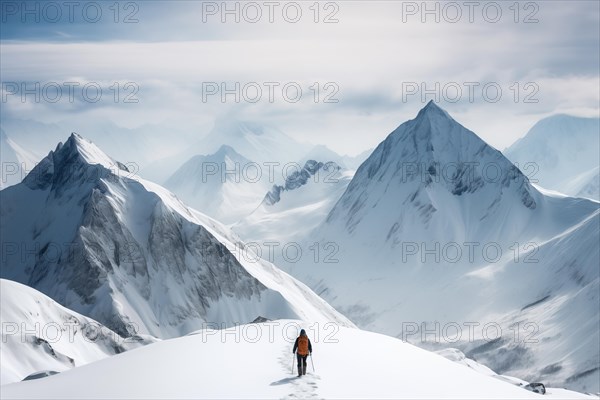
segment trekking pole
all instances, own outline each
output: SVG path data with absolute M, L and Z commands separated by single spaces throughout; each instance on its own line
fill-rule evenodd
M 311 364 L 313 369 L 313 372 L 315 372 L 314 364 L 313 360 L 312 353 L 310 353 Z
M 293 375 L 294 371 L 294 353 L 293 355 L 292 362 L 292 367 L 291 372 Z

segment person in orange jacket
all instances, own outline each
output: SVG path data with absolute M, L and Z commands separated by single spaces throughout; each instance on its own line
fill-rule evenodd
M 312 345 L 309 338 L 308 338 L 304 329 L 302 329 L 299 336 L 296 340 L 293 349 L 293 353 L 295 353 L 297 357 L 298 369 L 298 376 L 306 375 L 307 362 L 307 358 L 312 352 Z

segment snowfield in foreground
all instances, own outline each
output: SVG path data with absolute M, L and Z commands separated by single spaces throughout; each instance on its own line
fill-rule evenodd
M 156 340 L 150 336 L 124 338 L 93 320 L 66 308 L 34 289 L 16 282 L 0 279 L 0 321 L 2 325 L 2 340 L 0 344 L 0 384 L 16 383 L 31 374 L 44 370 L 61 371 L 96 361 L 151 342 Z
M 387 336 L 335 325 L 311 324 L 290 320 L 280 320 L 266 323 L 244 325 L 221 331 L 204 330 L 179 338 L 159 342 L 46 378 L 1 386 L 1 398 L 13 398 L 231 398 L 473 398 L 522 399 L 543 397 L 440 356 Z M 308 374 L 300 379 L 291 373 L 293 358 L 291 347 L 300 326 L 306 329 L 313 343 L 315 372 L 309 363 Z M 546 396 L 554 398 L 593 398 L 589 396 L 560 389 L 548 389 Z

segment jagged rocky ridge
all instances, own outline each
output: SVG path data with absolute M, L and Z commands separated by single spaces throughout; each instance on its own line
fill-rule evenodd
M 334 162 L 330 161 L 325 163 L 313 160 L 308 160 L 300 171 L 295 171 L 286 177 L 284 185 L 279 185 L 275 184 L 272 188 L 265 196 L 263 203 L 268 205 L 272 205 L 279 202 L 283 191 L 289 191 L 297 189 L 305 185 L 311 177 L 315 176 L 321 172 L 324 175 L 320 178 L 325 180 L 327 174 L 331 175 L 334 174 L 342 168 Z

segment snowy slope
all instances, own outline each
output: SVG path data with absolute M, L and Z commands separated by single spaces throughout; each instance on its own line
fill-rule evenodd
M 4 130 L 0 127 L 0 164 L 2 167 L 0 181 L 0 189 L 19 183 L 25 177 L 28 172 L 32 170 L 41 157 L 39 157 L 26 150 L 7 136 Z
M 507 329 L 501 339 L 491 344 L 483 340 L 474 341 L 465 347 L 467 355 L 474 357 L 498 372 L 505 373 L 531 380 L 544 380 L 547 384 L 565 386 L 598 393 L 600 381 L 600 321 L 597 316 L 600 293 L 598 231 L 600 227 L 600 210 L 587 219 L 544 243 L 539 243 L 534 256 L 537 262 L 524 264 L 513 259 L 504 264 L 489 265 L 468 274 L 481 282 L 482 290 L 501 291 L 495 298 L 481 299 L 479 305 L 481 315 L 485 309 L 502 327 L 519 326 L 522 336 L 519 341 L 514 338 L 515 330 Z
M 1 387 L 3 398 L 205 398 L 404 398 L 517 399 L 540 398 L 540 396 L 408 344 L 396 339 L 355 329 L 341 328 L 292 321 L 281 320 L 263 324 L 254 324 L 221 331 L 201 331 L 189 336 L 161 342 L 128 352 L 87 366 L 35 381 L 18 383 Z M 309 363 L 307 375 L 299 379 L 292 374 L 292 342 L 299 326 L 305 327 L 313 340 L 315 373 Z M 547 398 L 590 398 L 581 394 L 549 388 Z
M 409 335 L 408 340 L 417 343 L 447 339 L 442 328 L 458 324 L 462 334 L 452 346 L 468 352 L 473 350 L 468 324 L 478 323 L 478 359 L 485 356 L 485 364 L 509 375 L 533 377 L 584 390 L 598 391 L 599 368 L 596 326 L 585 324 L 576 329 L 558 316 L 573 314 L 586 321 L 597 321 L 597 298 L 591 295 L 598 279 L 600 229 L 597 215 L 599 206 L 597 202 L 541 192 L 505 157 L 455 121 L 442 109 L 430 102 L 415 119 L 403 124 L 388 136 L 357 171 L 345 192 L 321 225 L 306 236 L 304 250 L 314 243 L 334 243 L 335 250 L 328 260 L 305 257 L 298 263 L 284 266 L 361 327 L 399 337 Z M 522 332 L 519 340 L 510 340 L 511 324 L 517 320 L 542 326 L 552 321 L 552 334 L 556 341 L 548 340 L 541 343 L 522 343 L 528 332 Z M 520 310 L 545 297 L 565 300 L 553 303 L 543 314 L 525 313 Z M 503 337 L 480 341 L 486 322 L 499 324 Z M 565 339 L 572 331 L 591 339 L 574 342 Z M 589 380 L 576 378 L 588 370 Z M 427 329 L 434 329 L 434 334 L 423 337 Z M 552 335 L 539 330 L 539 338 Z M 581 344 L 583 351 L 575 351 Z M 514 268 L 510 263 L 517 258 Z
M 517 141 L 505 151 L 506 156 L 527 172 L 530 179 L 535 180 L 543 187 L 575 196 L 581 195 L 599 200 L 598 187 L 598 167 L 600 163 L 600 118 L 583 118 L 565 115 L 555 115 L 544 119 L 535 124 L 524 137 Z
M 262 167 L 237 153 L 232 147 L 222 145 L 216 153 L 209 155 L 198 155 L 193 157 L 185 163 L 165 182 L 164 186 L 175 194 L 187 204 L 207 215 L 227 224 L 235 222 L 252 212 L 260 203 L 265 192 L 270 185 L 267 173 L 263 174 Z
M 324 163 L 309 159 L 305 164 L 303 170 L 290 175 L 282 184 L 276 184 L 265 196 L 260 205 L 247 216 L 231 227 L 244 240 L 262 245 L 276 241 L 283 243 L 289 243 L 295 239 L 302 237 L 313 229 L 324 219 L 331 208 L 340 197 L 351 180 L 353 172 L 342 168 L 334 162 L 330 161 Z M 268 250 L 263 248 L 264 255 Z
M 200 328 L 206 322 L 230 325 L 252 321 L 259 316 L 271 318 L 296 318 L 352 324 L 302 284 L 256 256 L 223 225 L 186 206 L 172 194 L 158 185 L 133 177 L 124 165 L 112 159 L 90 142 L 74 133 L 65 144 L 60 144 L 21 183 L 0 192 L 1 235 L 6 254 L 1 263 L 0 276 L 32 286 L 65 306 L 97 320 L 124 337 L 139 332 L 162 338 L 177 336 Z
M 76 313 L 61 306 L 46 296 L 31 288 L 12 281 L 0 279 L 0 287 L 1 307 L 0 320 L 2 324 L 2 341 L 0 345 L 0 381 L 4 384 L 20 381 L 30 374 L 43 370 L 61 371 L 87 364 L 150 342 L 153 339 L 137 337 L 125 339 L 95 321 Z

